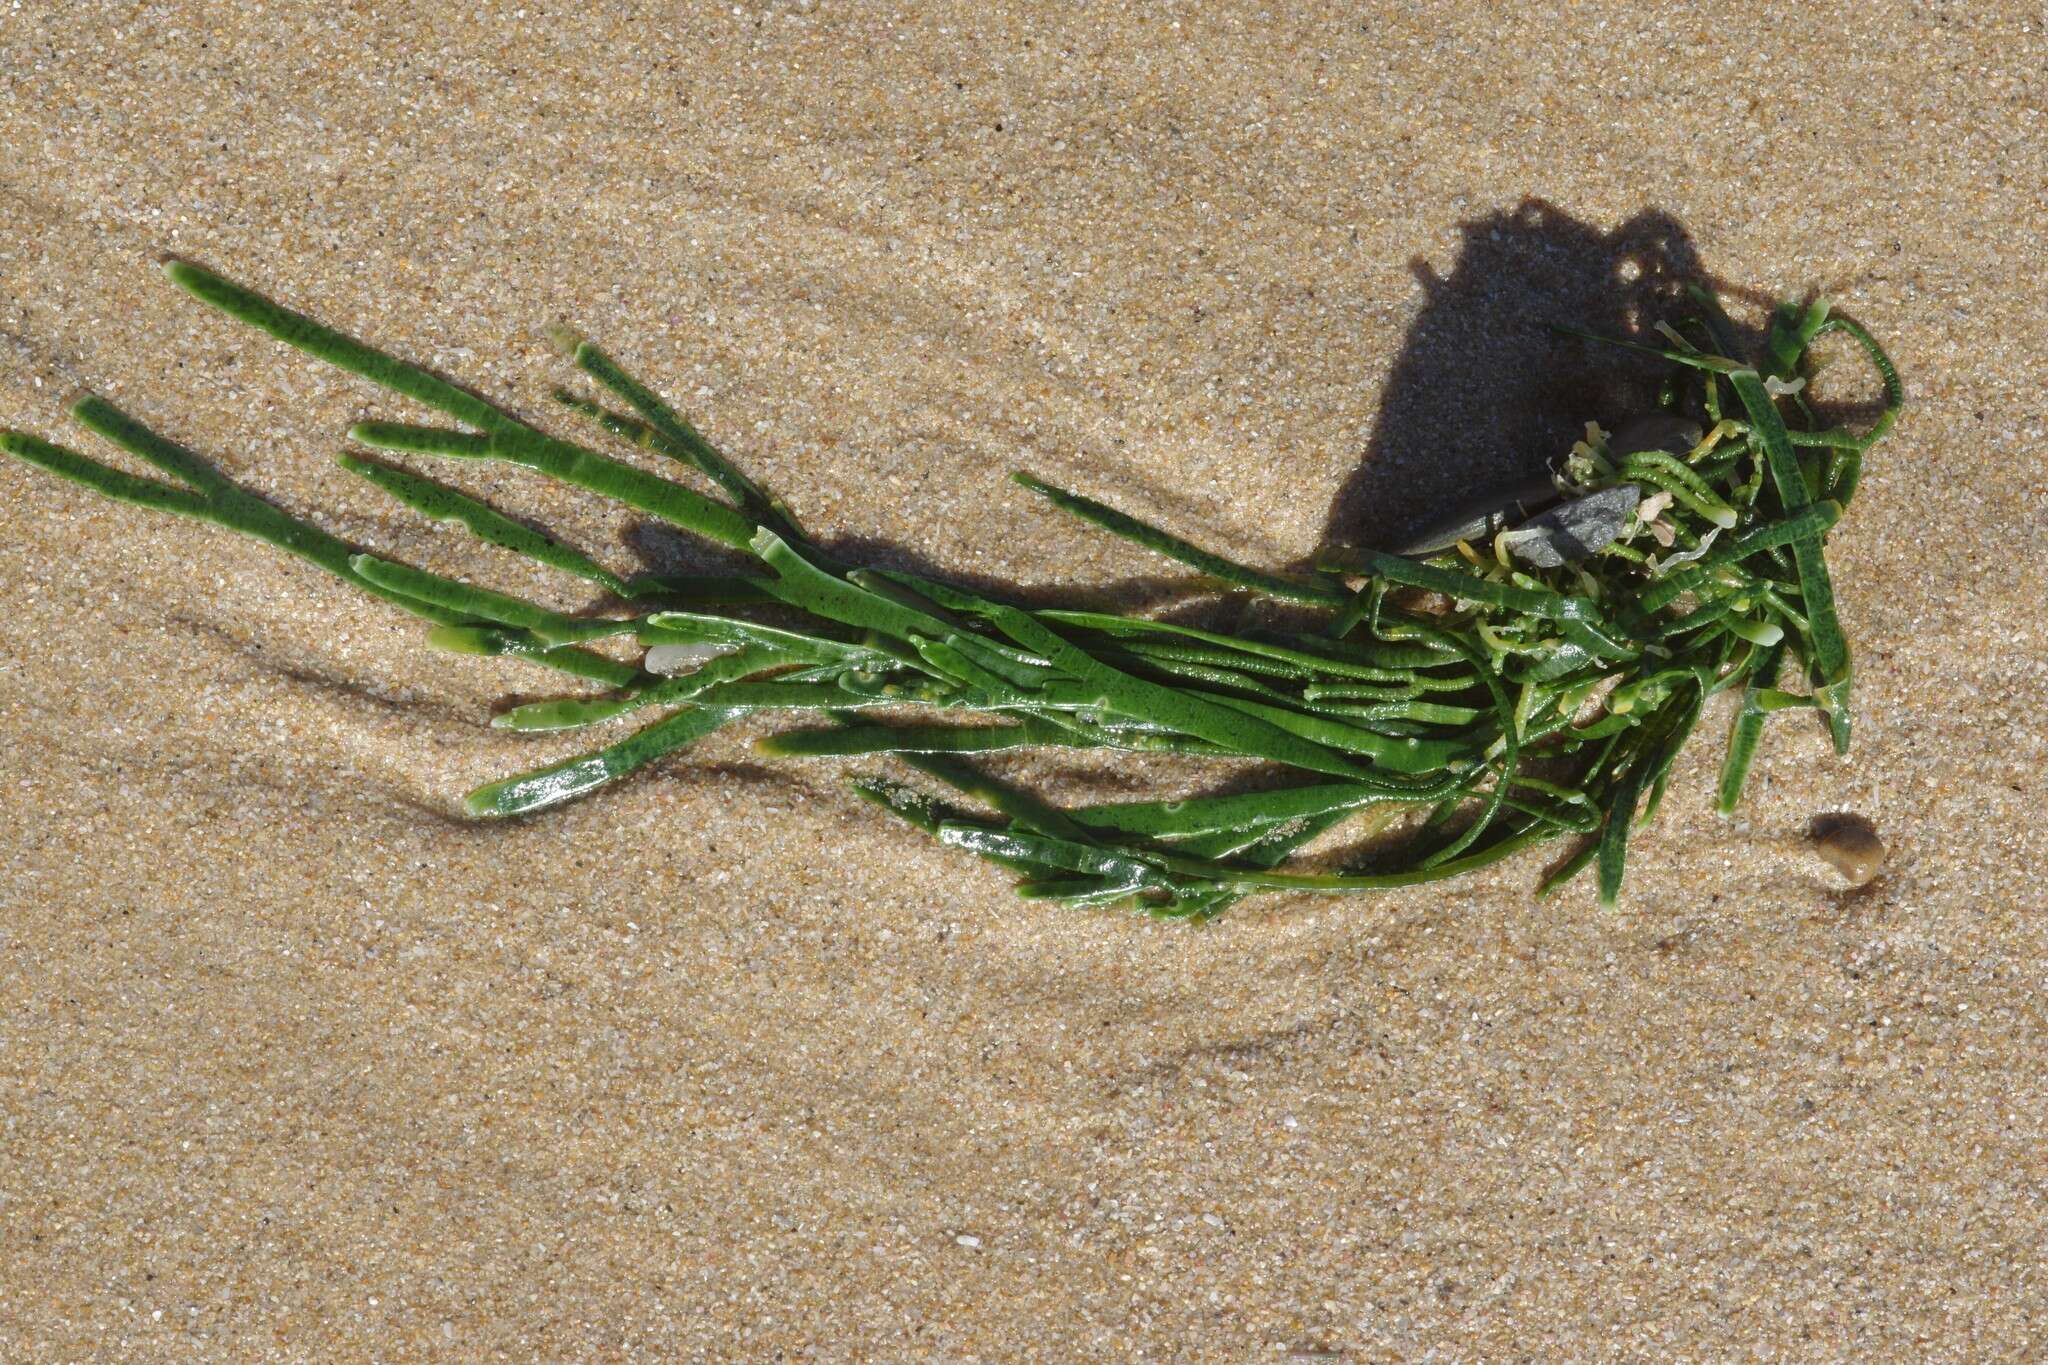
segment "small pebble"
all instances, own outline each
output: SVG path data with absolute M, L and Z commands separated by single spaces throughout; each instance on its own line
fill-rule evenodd
M 1457 606 L 1455 599 L 1437 591 L 1408 587 L 1401 587 L 1389 592 L 1386 599 L 1389 605 L 1401 611 L 1420 615 L 1445 616 L 1455 611 Z
M 1507 533 L 1501 538 L 1510 553 L 1527 563 L 1546 569 L 1587 558 L 1618 538 L 1636 512 L 1642 495 L 1636 484 L 1619 484 L 1569 501 Z
M 1862 886 L 1872 880 L 1882 868 L 1887 855 L 1887 847 L 1870 822 L 1862 816 L 1853 814 L 1833 814 L 1816 817 L 1809 829 L 1809 839 L 1818 855 L 1836 869 L 1850 886 Z

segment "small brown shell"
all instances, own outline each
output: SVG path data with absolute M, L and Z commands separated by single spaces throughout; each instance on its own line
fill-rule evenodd
M 1887 846 L 1866 817 L 1851 813 L 1833 813 L 1816 817 L 1809 826 L 1808 837 L 1816 853 L 1837 870 L 1849 886 L 1867 885 L 1881 870 L 1888 854 Z

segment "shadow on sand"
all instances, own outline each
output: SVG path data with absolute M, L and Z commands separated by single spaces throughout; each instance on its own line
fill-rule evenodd
M 1369 443 L 1333 501 L 1324 532 L 1325 543 L 1384 547 L 1446 506 L 1542 473 L 1547 459 L 1568 449 L 1589 419 L 1608 424 L 1652 409 L 1662 361 L 1556 334 L 1549 324 L 1565 324 L 1619 339 L 1656 341 L 1653 325 L 1684 312 L 1684 288 L 1689 282 L 1713 287 L 1684 228 L 1669 214 L 1647 208 L 1611 231 L 1602 231 L 1532 197 L 1512 209 L 1467 221 L 1459 253 L 1446 274 L 1418 257 L 1410 264 L 1424 292 L 1423 304 L 1393 365 Z

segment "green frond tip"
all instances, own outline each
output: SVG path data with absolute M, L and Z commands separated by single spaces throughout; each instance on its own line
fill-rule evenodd
M 337 463 L 433 521 L 457 521 L 483 542 L 508 549 L 546 565 L 599 584 L 621 597 L 632 595 L 632 590 L 619 578 L 576 551 L 448 485 L 342 451 L 337 457 Z
M 580 348 L 586 343 L 582 335 L 565 324 L 553 322 L 545 325 L 544 334 L 554 348 L 564 355 L 576 360 Z
M 524 815 L 585 796 L 711 733 L 742 712 L 742 708 L 692 707 L 678 712 L 609 747 L 486 785 L 471 792 L 464 804 L 471 815 L 490 817 Z
M 1186 565 L 1220 583 L 1247 589 L 1283 600 L 1321 606 L 1340 606 L 1346 594 L 1331 585 L 1274 575 L 1232 561 L 1095 500 L 1045 483 L 1027 471 L 1017 470 L 1011 474 L 1012 481 L 1051 501 L 1054 505 L 1110 533 Z
M 171 258 L 162 267 L 170 281 L 207 305 L 316 358 L 483 429 L 494 430 L 518 426 L 516 420 L 488 402 L 428 372 L 338 332 L 193 263 Z

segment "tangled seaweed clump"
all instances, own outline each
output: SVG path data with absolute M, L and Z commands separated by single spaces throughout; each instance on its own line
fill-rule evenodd
M 1312 609 L 1309 627 L 1224 634 L 1136 615 L 1026 608 L 911 574 L 846 564 L 808 537 L 789 508 L 734 467 L 682 417 L 588 341 L 566 339 L 575 364 L 625 411 L 562 392 L 555 397 L 613 437 L 705 475 L 720 497 L 532 426 L 492 403 L 184 261 L 166 273 L 194 297 L 307 353 L 453 418 L 457 427 L 365 421 L 350 431 L 358 445 L 396 454 L 520 464 L 752 557 L 759 571 L 725 577 L 623 576 L 451 486 L 355 453 L 340 462 L 406 505 L 606 589 L 618 605 L 606 616 L 574 616 L 366 553 L 240 489 L 195 455 L 94 396 L 73 405 L 79 423 L 173 479 L 142 478 L 23 432 L 0 435 L 0 449 L 113 498 L 221 524 L 269 542 L 431 622 L 430 641 L 444 650 L 530 659 L 604 690 L 511 708 L 498 725 L 547 732 L 650 716 L 652 723 L 593 753 L 483 786 L 467 799 L 476 816 L 517 816 L 589 794 L 745 715 L 791 709 L 829 723 L 765 737 L 759 748 L 787 758 L 889 754 L 976 804 L 972 810 L 879 776 L 854 779 L 859 794 L 940 839 L 1020 874 L 1019 894 L 1075 906 L 1130 904 L 1163 917 L 1205 921 L 1254 891 L 1357 892 L 1447 879 L 1559 837 L 1582 842 L 1543 882 L 1546 891 L 1595 864 L 1603 904 L 1619 892 L 1630 830 L 1655 814 L 1676 758 L 1714 693 L 1741 694 L 1718 791 L 1722 811 L 1736 807 L 1766 717 L 1782 709 L 1817 709 L 1841 752 L 1849 746 L 1851 668 L 1822 545 L 1855 493 L 1864 454 L 1896 421 L 1903 394 L 1892 364 L 1863 328 L 1817 305 L 1779 309 L 1757 362 L 1737 360 L 1732 328 L 1711 295 L 1694 290 L 1698 311 L 1646 349 L 1670 365 L 1661 412 L 1606 431 L 1593 424 L 1554 469 L 1551 488 L 1463 518 L 1397 553 L 1333 550 L 1309 574 L 1279 575 L 1232 562 L 1093 500 L 1018 474 L 1016 481 L 1078 517 L 1187 566 L 1206 583 Z M 966 756 L 1031 745 L 1130 750 L 1274 764 L 1293 784 L 1240 794 L 1055 808 L 974 768 Z M 1880 372 L 1884 409 L 1867 433 L 1823 424 L 1801 393 L 1816 339 L 1846 333 Z M 1398 850 L 1357 871 L 1285 871 L 1290 855 L 1360 811 L 1418 815 Z M 635 661 L 590 646 L 629 640 Z M 1780 689 L 1788 656 L 1803 690 Z

